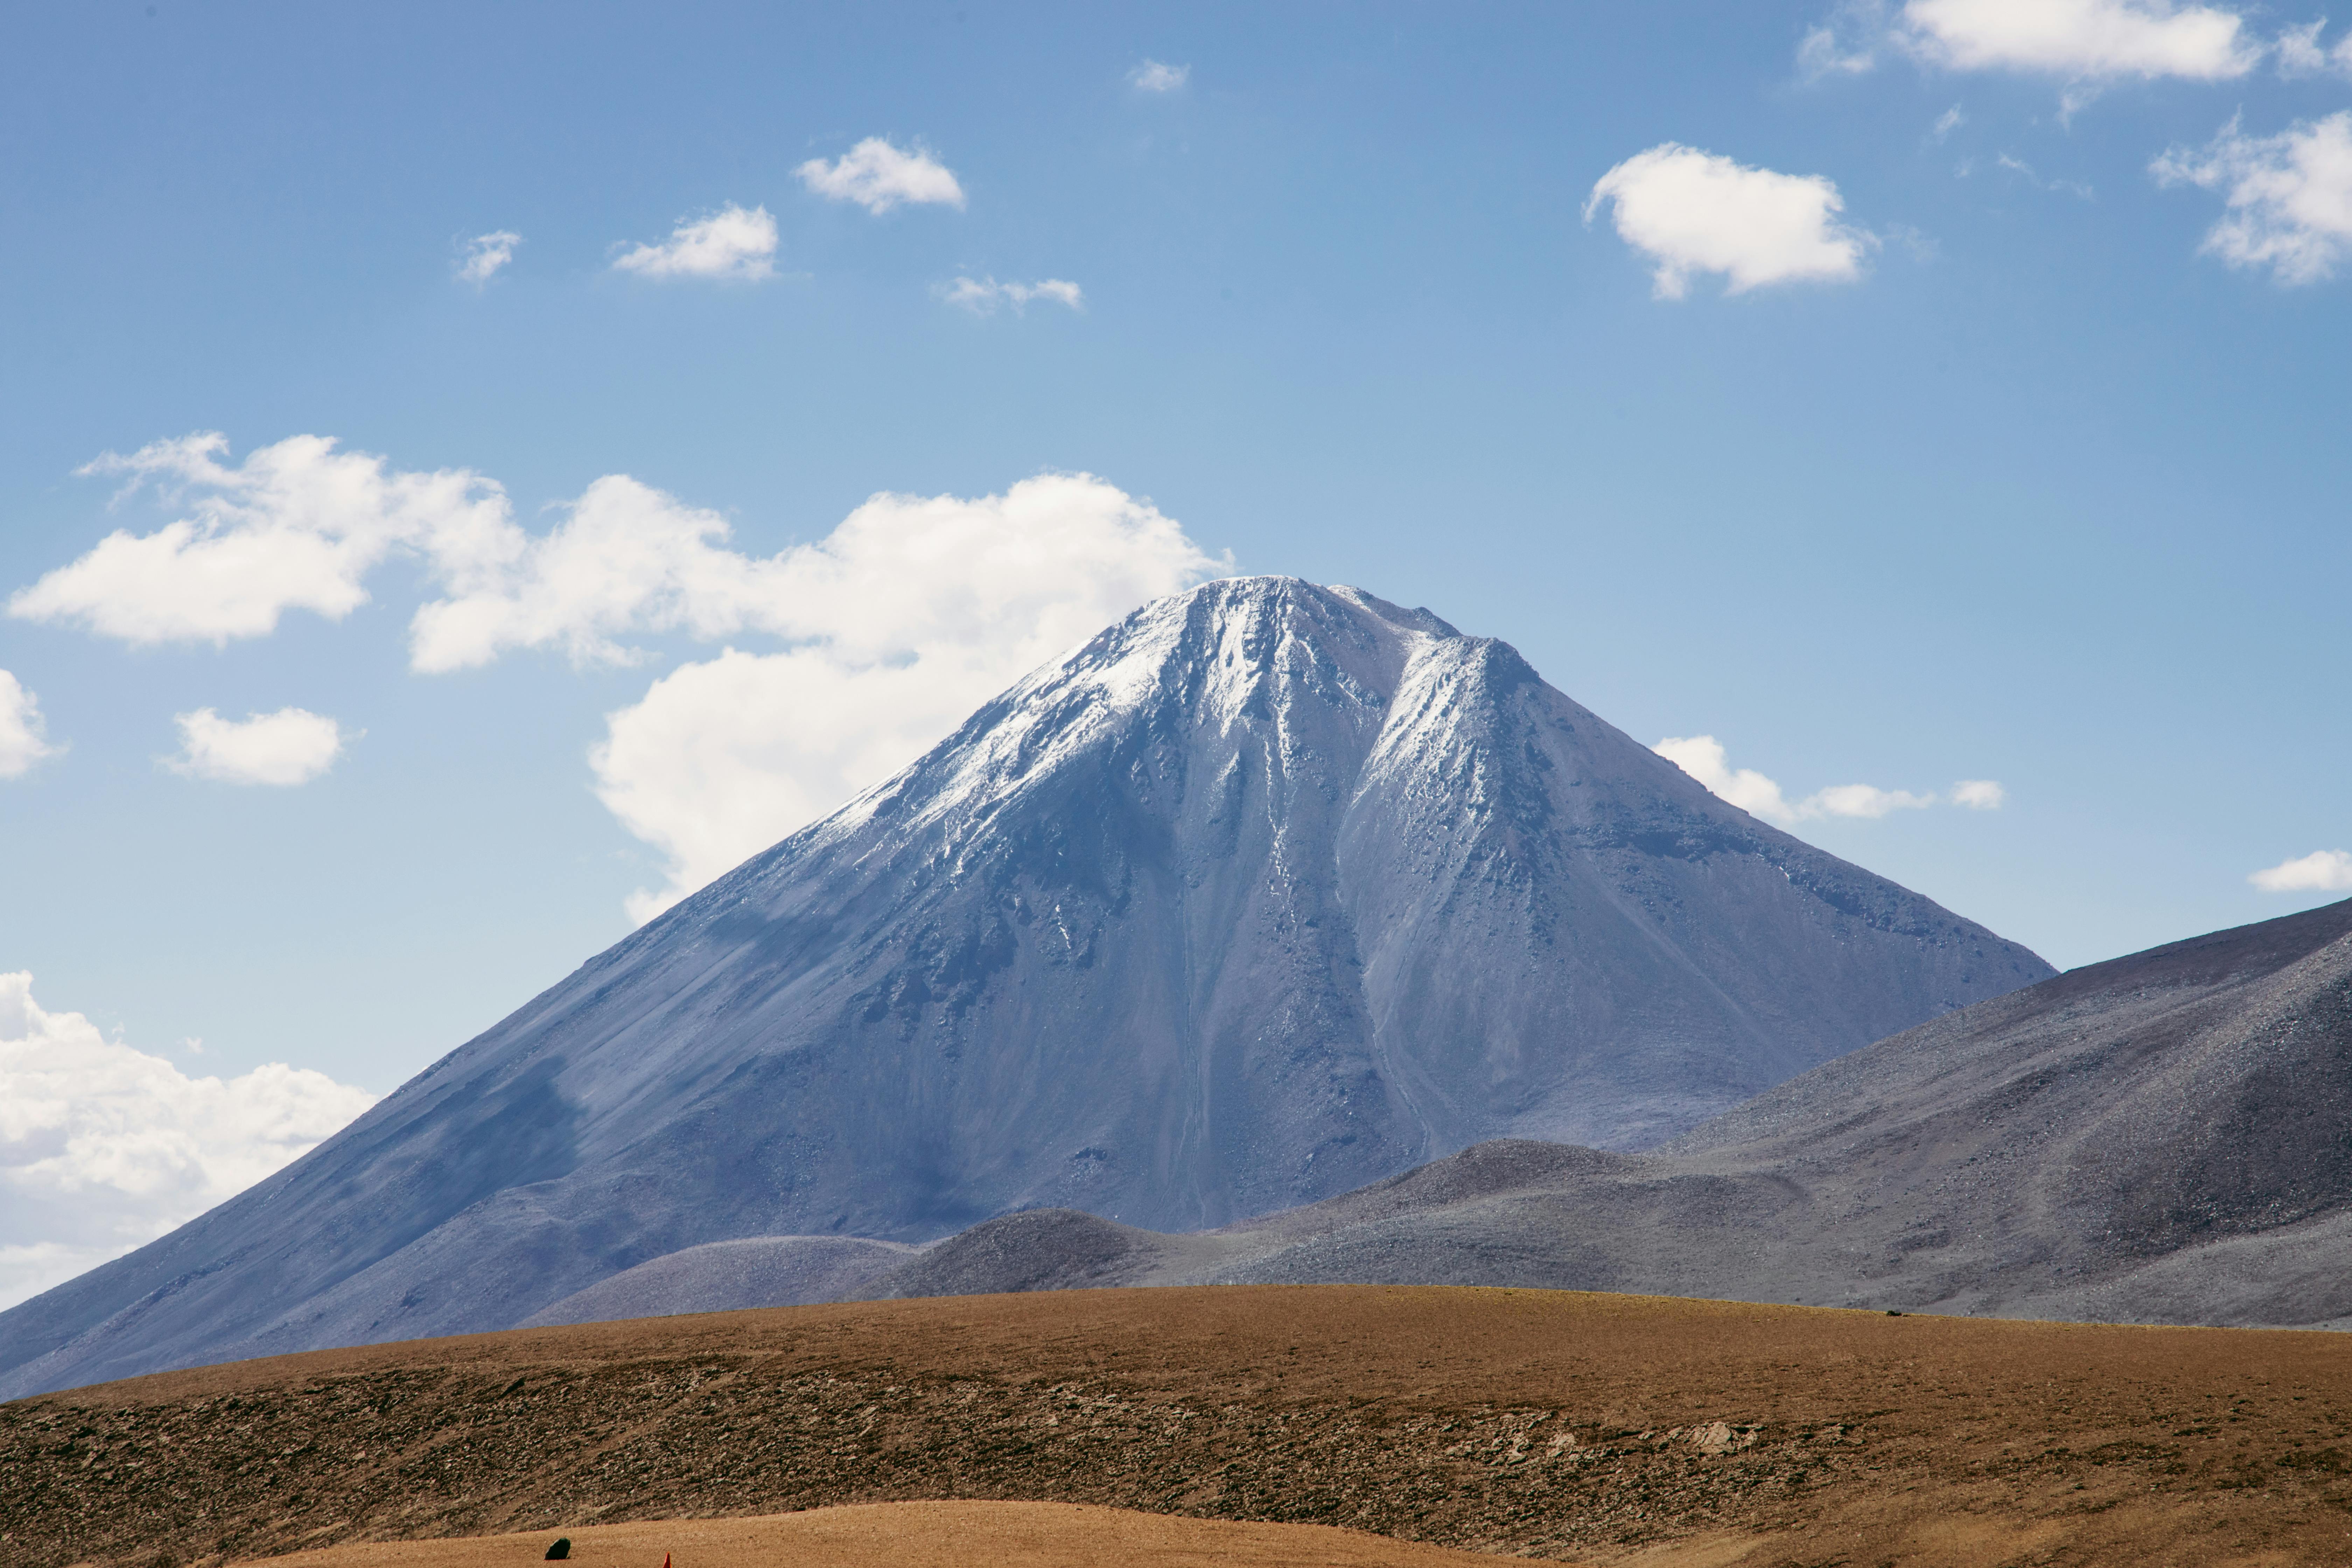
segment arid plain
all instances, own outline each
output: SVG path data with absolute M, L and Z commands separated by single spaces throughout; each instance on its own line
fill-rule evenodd
M 0 1555 L 14 1568 L 95 1563 L 175 1568 L 299 1555 L 320 1568 L 476 1568 L 535 1561 L 559 1533 L 594 1568 L 723 1568 L 786 1562 L 918 1568 L 929 1563 L 1436 1563 L 1454 1552 L 1669 1565 L 2352 1563 L 2352 1341 L 2328 1333 L 2017 1322 L 1567 1292 L 1452 1288 L 1273 1286 L 1066 1292 L 850 1304 L 597 1324 L 331 1351 L 156 1375 L 0 1405 Z

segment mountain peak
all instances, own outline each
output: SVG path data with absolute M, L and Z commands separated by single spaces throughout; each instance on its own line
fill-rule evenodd
M 1305 704 L 1328 703 L 1362 714 L 1377 714 L 1404 670 L 1433 640 L 1470 640 L 1427 610 L 1406 610 L 1357 588 L 1319 586 L 1294 576 L 1226 577 L 1151 602 L 1027 678 L 982 710 L 924 759 L 863 795 L 812 831 L 819 840 L 854 831 L 889 816 L 909 831 L 985 820 L 999 797 L 1082 760 L 1129 726 L 1181 722 L 1223 733 Z

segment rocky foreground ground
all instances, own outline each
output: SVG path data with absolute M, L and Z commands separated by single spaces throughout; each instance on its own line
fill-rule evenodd
M 597 1324 L 321 1352 L 149 1377 L 0 1405 L 0 1560 L 16 1568 L 95 1563 L 185 1568 L 336 1545 L 739 1515 L 907 1500 L 997 1499 L 1087 1503 L 1201 1519 L 1331 1524 L 1453 1548 L 1570 1560 L 1730 1564 L 2352 1563 L 2352 1338 L 2315 1333 L 2021 1323 L 1549 1291 L 1330 1286 L 1101 1291 L 898 1301 Z

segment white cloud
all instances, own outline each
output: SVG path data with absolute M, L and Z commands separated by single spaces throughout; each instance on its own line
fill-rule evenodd
M 1961 780 L 1954 784 L 1950 793 L 1951 803 L 1961 807 L 1979 810 L 2000 809 L 2006 803 L 2006 792 L 2001 784 L 1993 780 Z
M 2261 889 L 2275 892 L 2319 891 L 2352 891 L 2352 854 L 2340 849 L 2317 851 L 2251 874 L 2247 880 Z
M 55 754 L 60 749 L 47 742 L 45 722 L 35 694 L 25 689 L 13 672 L 0 668 L 0 779 L 20 777 L 43 759 Z
M 761 617 L 772 598 L 768 583 L 777 565 L 719 548 L 730 528 L 717 513 L 691 508 L 623 474 L 595 479 L 551 531 L 533 538 L 516 529 L 495 565 L 461 576 L 453 594 L 421 605 L 412 621 L 412 664 L 420 671 L 441 672 L 487 664 L 509 647 L 562 647 L 576 665 L 629 663 L 637 656 L 613 639 L 626 633 L 683 630 L 709 639 L 766 626 Z
M 1615 229 L 1626 242 L 1655 260 L 1654 292 L 1659 299 L 1683 299 L 1693 272 L 1724 273 L 1727 293 L 1738 294 L 1760 286 L 1794 281 L 1850 281 L 1861 276 L 1864 255 L 1877 243 L 1874 237 L 1838 223 L 1843 204 L 1834 184 L 1824 177 L 1790 175 L 1749 166 L 1674 142 L 1664 142 L 1614 166 L 1596 183 L 1583 214 L 1588 225 L 1602 202 L 1612 201 Z
M 457 268 L 458 279 L 480 287 L 510 262 L 522 239 L 518 233 L 501 230 L 478 236 L 466 242 L 466 253 Z
M 979 279 L 960 276 L 951 284 L 936 286 L 934 292 L 944 301 L 965 309 L 979 316 L 992 314 L 1001 306 L 1009 304 L 1017 314 L 1025 313 L 1025 305 L 1033 300 L 1053 300 L 1075 310 L 1084 310 L 1082 291 L 1076 282 L 1048 278 L 1031 284 L 1013 282 L 1000 283 L 992 278 Z
M 1189 79 L 1190 66 L 1172 65 L 1147 58 L 1129 74 L 1129 82 L 1141 90 L 1157 93 L 1171 92 L 1184 88 Z
M 869 136 L 832 163 L 815 158 L 800 164 L 794 173 L 810 190 L 833 199 L 856 202 L 877 216 L 903 204 L 937 204 L 963 208 L 966 197 L 954 174 L 919 146 L 909 153 L 881 138 Z
M 777 224 L 762 206 L 749 210 L 732 203 L 709 216 L 679 223 L 667 241 L 659 245 L 643 244 L 614 258 L 613 268 L 649 279 L 693 278 L 755 281 L 774 278 L 773 257 L 778 246 Z
M 253 714 L 242 721 L 224 720 L 210 707 L 174 716 L 183 739 L 183 752 L 166 764 L 184 776 L 233 784 L 295 786 L 325 774 L 341 753 L 345 742 L 335 720 L 290 706 L 268 714 Z
M 2008 69 L 2047 74 L 2079 81 L 2126 77 L 2223 80 L 2242 77 L 2259 62 L 2264 47 L 2250 37 L 2242 16 L 2207 5 L 2175 5 L 2165 0 L 1908 0 L 1902 9 L 1896 40 L 1918 57 L 1956 70 Z
M 301 435 L 250 452 L 241 465 L 226 465 L 226 437 L 207 433 L 152 444 L 127 457 L 108 453 L 80 472 L 130 475 L 126 495 L 151 481 L 171 501 L 193 495 L 188 515 L 148 535 L 113 531 L 85 555 L 11 595 L 7 613 L 21 619 L 73 623 L 135 645 L 255 637 L 272 632 L 285 611 L 301 608 L 337 621 L 368 600 L 361 580 L 398 549 L 424 552 L 445 576 L 460 582 L 522 544 L 500 488 L 469 470 L 389 473 L 382 457 L 336 450 L 332 438 Z
M 2171 149 L 2150 166 L 2160 184 L 2188 184 L 2224 193 L 2225 215 L 2207 234 L 2200 248 L 2236 267 L 2269 268 L 2278 282 L 2304 285 L 2326 279 L 2352 254 L 2352 110 L 2341 110 L 2316 121 L 2300 121 L 2275 137 L 2247 137 L 2235 118 L 2202 150 Z
M 1780 784 L 1755 769 L 1731 769 L 1725 748 L 1711 735 L 1664 739 L 1653 748 L 1726 802 L 1785 828 L 1801 821 L 1834 817 L 1875 819 L 1899 810 L 1920 809 L 1941 804 L 1947 797 L 1857 784 L 1826 787 L 1800 801 L 1789 802 Z M 2007 798 L 2001 785 L 1991 780 L 1966 780 L 1954 784 L 1948 803 L 1973 809 L 1998 809 Z
M 1931 140 L 1940 142 L 1946 140 L 1952 132 L 1966 122 L 1966 117 L 1961 107 L 1956 104 L 1937 119 L 1930 132 Z
M 607 740 L 591 755 L 600 797 L 633 834 L 661 849 L 668 859 L 668 886 L 631 899 L 631 913 L 641 921 L 913 760 L 989 698 L 1136 606 L 1230 567 L 1203 554 L 1174 521 L 1090 475 L 1044 475 L 982 499 L 876 495 L 820 542 L 760 563 L 738 557 L 742 586 L 721 594 L 709 625 L 731 618 L 798 645 L 767 654 L 730 647 L 711 660 L 684 665 L 656 681 L 639 703 L 609 715 Z
M 0 973 L 0 1307 L 5 1307 L 172 1229 L 284 1166 L 367 1109 L 375 1097 L 310 1070 L 271 1063 L 230 1079 L 186 1077 L 169 1061 L 109 1040 L 80 1013 L 47 1014 L 34 1002 L 29 973 Z
M 725 548 L 731 531 L 726 520 L 620 474 L 595 480 L 553 530 L 523 542 L 499 570 L 478 574 L 467 591 L 426 603 L 412 621 L 412 665 L 420 671 L 441 672 L 488 664 L 508 648 L 560 648 L 578 664 L 630 664 L 640 656 L 620 639 L 637 634 L 680 632 L 707 642 L 759 633 L 794 642 L 822 637 L 869 662 L 898 657 L 940 615 L 968 631 L 994 616 L 977 605 L 1029 602 L 1028 573 L 1049 599 L 1077 581 L 1161 581 L 1159 561 L 1207 562 L 1174 522 L 1089 476 L 1043 476 L 982 500 L 876 496 L 824 539 L 764 559 Z M 927 584 L 932 570 L 957 573 L 959 586 L 867 590 L 877 574 L 902 574 L 909 584 Z M 843 619 L 849 592 L 859 595 L 853 621 Z
M 2252 36 L 2240 13 L 2214 5 L 2174 4 L 2174 0 L 1908 0 L 1891 15 L 1886 0 L 1844 0 L 1799 44 L 1798 68 L 1806 80 L 1867 72 L 1889 51 L 1954 70 L 2011 70 L 2057 77 L 2069 83 L 2070 110 L 2100 83 L 2127 78 L 2218 81 L 2243 78 L 2273 47 Z M 2316 28 L 2293 29 L 2277 42 L 2283 63 L 2315 53 Z
M 1921 795 L 1901 790 L 1887 791 L 1864 784 L 1828 786 L 1794 806 L 1798 817 L 1824 816 L 1876 819 L 1897 810 L 1924 808 L 1937 804 L 1938 798 L 1933 794 Z
M 1693 737 L 1663 739 L 1653 750 L 1675 763 L 1720 798 L 1759 817 L 1782 824 L 1795 822 L 1797 815 L 1786 800 L 1780 785 L 1768 776 L 1750 769 L 1731 770 L 1725 749 L 1711 734 Z

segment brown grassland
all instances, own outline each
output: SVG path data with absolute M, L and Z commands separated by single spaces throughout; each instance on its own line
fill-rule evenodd
M 1312 1286 L 1087 1291 L 865 1303 L 598 1324 L 324 1352 L 158 1375 L 0 1405 L 0 1562 L 16 1568 L 94 1563 L 178 1568 L 299 1553 L 305 1568 L 475 1568 L 530 1563 L 562 1532 L 587 1568 L 748 1568 L 756 1563 L 905 1568 L 968 1562 L 1025 1568 L 1078 1563 L 1440 1565 L 1472 1552 L 1672 1568 L 1876 1568 L 1882 1564 L 2352 1564 L 2352 1337 L 2320 1333 L 2009 1322 L 1528 1289 Z

